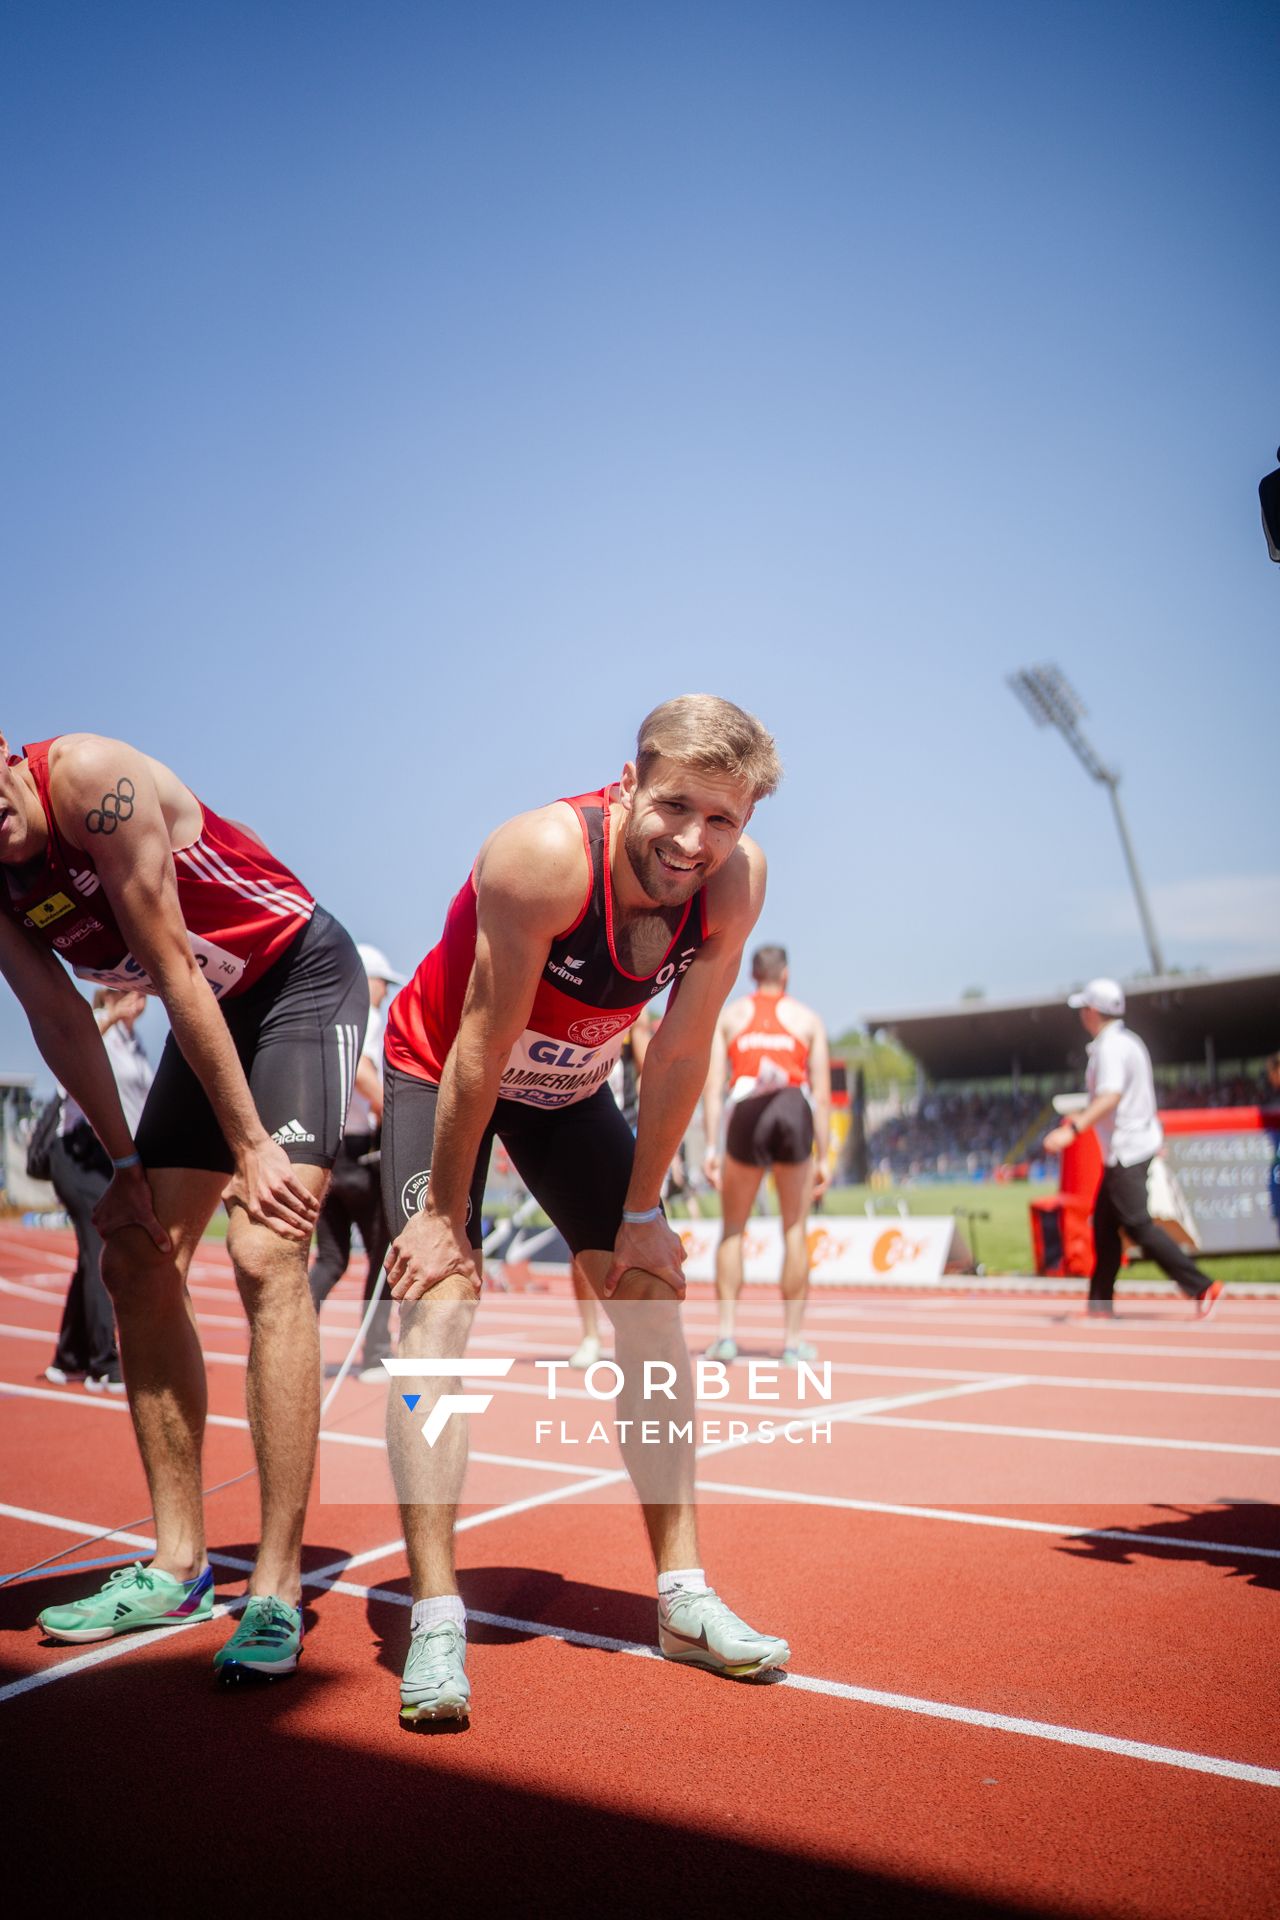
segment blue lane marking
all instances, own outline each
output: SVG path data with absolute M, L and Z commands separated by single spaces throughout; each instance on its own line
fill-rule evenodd
M 66 1573 L 130 1564 L 144 1553 L 147 1549 L 135 1549 L 131 1552 L 70 1563 L 54 1563 L 34 1571 L 24 1578 L 29 1579 L 49 1577 Z M 23 1582 L 11 1582 L 11 1584 L 20 1584 Z

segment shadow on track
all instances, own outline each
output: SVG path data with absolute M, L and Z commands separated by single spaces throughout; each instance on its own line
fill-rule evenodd
M 1183 1561 L 1196 1557 L 1192 1550 L 1197 1542 L 1213 1542 L 1220 1547 L 1265 1547 L 1275 1550 L 1280 1544 L 1280 1508 L 1263 1502 L 1237 1501 L 1224 1497 L 1222 1505 L 1209 1509 L 1161 1508 L 1161 1518 L 1144 1527 L 1128 1528 L 1124 1540 L 1094 1537 L 1076 1537 L 1057 1549 L 1076 1558 L 1131 1565 L 1138 1555 Z M 1211 1553 L 1201 1555 L 1204 1565 L 1233 1574 L 1264 1590 L 1280 1591 L 1280 1561 L 1254 1557 L 1249 1554 Z
M 584 1796 L 477 1774 L 466 1742 L 421 1741 L 401 1734 L 389 1716 L 385 1745 L 325 1714 L 323 1688 L 303 1676 L 277 1688 L 227 1694 L 213 1690 L 203 1643 L 162 1659 L 144 1655 L 10 1705 L 10 1735 L 21 1744 L 26 1778 L 41 1782 L 38 1812 L 15 1825 L 6 1856 L 6 1881 L 18 1888 L 87 1872 L 94 1861 L 129 1859 L 150 1886 L 186 1887 L 185 1904 L 195 1916 L 270 1909 L 288 1920 L 425 1907 L 452 1920 L 553 1911 L 562 1920 L 647 1920 L 671 1906 L 703 1916 L 798 1912 L 815 1920 L 1032 1920 L 1051 1911 L 942 1889 L 805 1854 L 802 1819 L 792 1849 L 700 1829 L 696 1780 L 668 1780 L 671 1809 L 661 1819 L 617 1803 L 648 1794 L 662 1755 L 637 1745 L 626 1777 L 581 1787 Z M 546 1729 L 549 1744 L 581 1739 L 580 1715 L 600 1710 L 590 1694 Z M 787 1790 L 762 1776 L 743 1783 L 745 1822 L 753 1795 Z

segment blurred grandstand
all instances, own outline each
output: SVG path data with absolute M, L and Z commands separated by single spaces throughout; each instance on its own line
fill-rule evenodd
M 1036 1177 L 1045 1171 L 1038 1144 L 1052 1121 L 1052 1096 L 1083 1087 L 1086 1037 L 1063 991 L 1053 998 L 994 1001 L 970 997 L 949 1007 L 906 1012 L 875 1012 L 865 1015 L 866 1042 L 849 1035 L 835 1048 L 864 1079 L 862 1128 L 854 1121 L 843 1176 L 886 1184 L 912 1181 Z M 1151 1050 L 1162 1108 L 1231 1107 L 1275 1103 L 1262 1062 L 1280 1043 L 1280 971 L 1219 975 L 1173 975 L 1127 983 L 1128 1019 Z

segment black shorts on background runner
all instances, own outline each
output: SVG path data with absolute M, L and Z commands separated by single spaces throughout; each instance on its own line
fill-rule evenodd
M 481 1142 L 470 1188 L 467 1235 L 474 1249 L 482 1246 L 482 1207 L 493 1139 L 500 1138 L 519 1176 L 575 1254 L 587 1250 L 611 1251 L 619 1231 L 634 1158 L 635 1138 L 606 1084 L 587 1099 L 560 1108 L 542 1109 L 511 1101 L 499 1101 Z M 393 1238 L 424 1203 L 432 1161 L 439 1087 L 388 1065 L 385 1071 L 381 1170 L 385 1211 Z
M 814 1142 L 813 1116 L 809 1102 L 800 1088 L 789 1086 L 770 1092 L 754 1094 L 732 1106 L 726 1136 L 726 1154 L 737 1161 L 746 1165 L 797 1164 L 810 1158 Z
M 234 1043 L 262 1123 L 294 1163 L 330 1168 L 338 1150 L 369 1014 L 368 978 L 347 930 L 319 906 L 288 950 L 251 988 L 219 1006 Z M 232 1174 L 235 1162 L 201 1083 L 170 1033 L 137 1130 L 136 1142 L 144 1167 L 190 1169 Z

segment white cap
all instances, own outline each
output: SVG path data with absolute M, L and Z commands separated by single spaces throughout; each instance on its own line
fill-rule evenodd
M 1070 996 L 1067 1003 L 1072 1009 L 1090 1008 L 1109 1018 L 1123 1016 L 1125 1009 L 1125 994 L 1119 983 L 1110 978 L 1101 977 L 1090 980 L 1081 991 Z
M 406 976 L 392 967 L 383 952 L 375 946 L 367 943 L 358 943 L 357 950 L 368 977 L 383 980 L 390 984 L 399 986 L 405 984 Z

